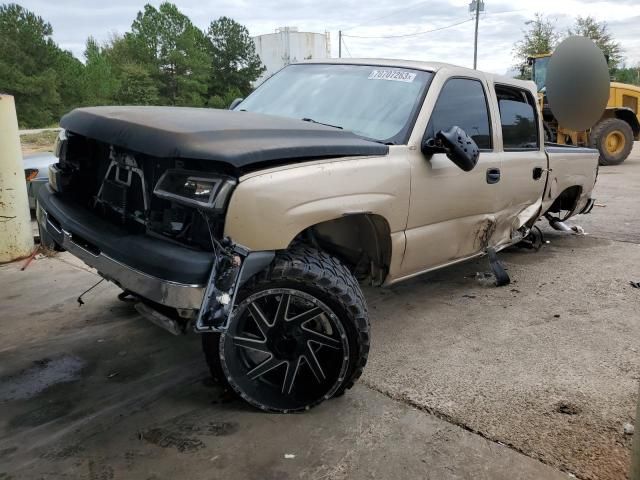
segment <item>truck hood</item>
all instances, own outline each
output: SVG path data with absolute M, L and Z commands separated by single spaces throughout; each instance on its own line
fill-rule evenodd
M 280 161 L 301 161 L 324 157 L 384 155 L 388 152 L 388 146 L 361 138 L 348 131 L 294 119 L 247 112 L 199 108 L 134 106 L 114 107 L 77 108 L 63 117 L 60 124 L 67 131 L 122 148 L 160 158 L 185 158 L 224 162 L 238 168 L 246 167 L 256 164 Z

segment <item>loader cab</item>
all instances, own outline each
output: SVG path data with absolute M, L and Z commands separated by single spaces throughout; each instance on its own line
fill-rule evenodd
M 533 57 L 529 57 L 528 63 L 531 67 L 531 79 L 536 83 L 537 91 L 541 92 L 546 85 L 547 68 L 552 54 L 543 54 L 541 55 L 537 55 Z

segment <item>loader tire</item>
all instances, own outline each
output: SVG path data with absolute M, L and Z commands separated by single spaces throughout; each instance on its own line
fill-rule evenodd
M 617 165 L 623 162 L 629 155 L 633 146 L 634 137 L 633 132 L 629 124 L 623 120 L 616 118 L 610 118 L 602 121 L 591 129 L 590 141 L 592 148 L 597 148 L 600 154 L 599 161 L 599 165 L 606 166 Z
M 227 331 L 221 334 L 209 333 L 203 335 L 203 347 L 206 359 L 213 376 L 227 384 L 245 401 L 265 411 L 287 413 L 307 410 L 329 398 L 342 395 L 361 375 L 367 360 L 370 344 L 370 328 L 365 300 L 357 281 L 339 260 L 320 250 L 300 245 L 278 254 L 270 266 L 250 280 L 239 292 L 233 316 Z

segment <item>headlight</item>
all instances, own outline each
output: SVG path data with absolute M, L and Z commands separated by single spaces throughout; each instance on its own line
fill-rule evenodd
M 173 169 L 169 169 L 161 176 L 154 189 L 154 194 L 158 197 L 188 206 L 222 212 L 231 193 L 237 182 L 234 178 L 220 175 L 211 175 L 201 172 Z
M 58 135 L 55 141 L 54 148 L 54 155 L 59 159 L 66 153 L 67 137 L 65 130 L 61 130 Z

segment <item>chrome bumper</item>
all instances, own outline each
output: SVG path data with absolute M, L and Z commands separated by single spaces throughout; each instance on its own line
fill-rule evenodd
M 62 238 L 62 242 L 57 241 L 61 247 L 80 259 L 89 266 L 96 269 L 101 276 L 117 285 L 124 290 L 130 291 L 144 298 L 163 305 L 179 309 L 200 309 L 202 304 L 205 286 L 177 283 L 154 277 L 125 265 L 102 253 L 95 254 L 87 250 L 74 241 L 72 234 L 54 225 L 48 218 L 48 214 L 42 206 L 38 205 L 37 212 L 37 218 L 40 228 L 56 238 Z

